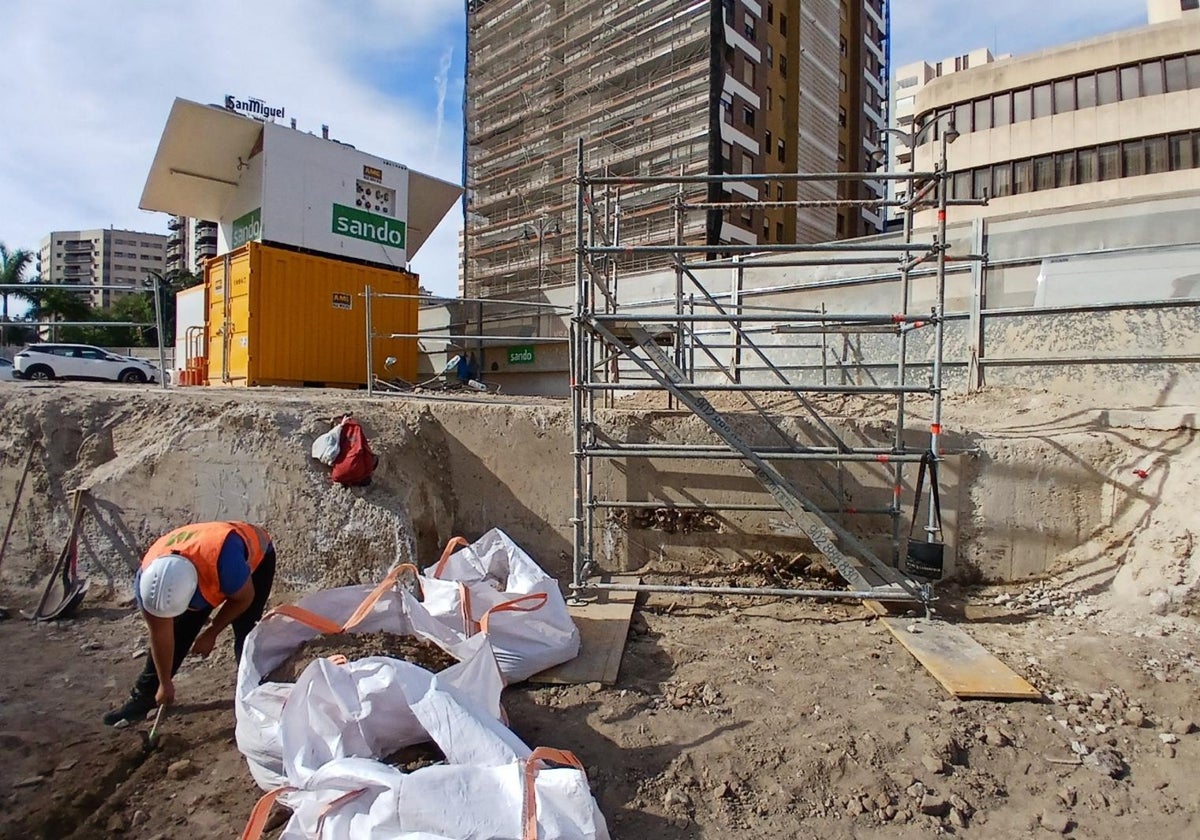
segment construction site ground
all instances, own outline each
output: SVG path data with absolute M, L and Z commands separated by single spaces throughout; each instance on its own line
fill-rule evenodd
M 615 685 L 509 686 L 503 698 L 513 729 L 528 743 L 571 750 L 581 757 L 613 837 L 996 838 L 1061 834 L 1082 838 L 1191 838 L 1200 834 L 1200 720 L 1192 533 L 1200 454 L 1191 430 L 1135 423 L 1114 431 L 1154 477 L 1165 465 L 1145 455 L 1170 443 L 1170 469 L 1143 508 L 1081 535 L 1078 546 L 1038 580 L 1015 584 L 940 588 L 939 611 L 965 621 L 970 634 L 1044 693 L 1042 702 L 959 701 L 949 697 L 864 606 L 657 594 L 639 599 Z M 122 701 L 145 656 L 145 631 L 129 600 L 128 557 L 104 559 L 106 540 L 137 544 L 219 491 L 195 485 L 214 480 L 226 500 L 244 495 L 246 515 L 265 519 L 280 545 L 279 604 L 320 586 L 365 582 L 398 558 L 432 564 L 443 540 L 458 530 L 473 538 L 486 522 L 510 530 L 554 575 L 567 575 L 555 536 L 535 524 L 571 487 L 547 487 L 544 476 L 496 481 L 495 446 L 529 465 L 551 456 L 569 460 L 569 414 L 559 402 L 484 399 L 460 409 L 327 393 L 270 391 L 162 392 L 121 387 L 0 385 L 5 515 L 30 436 L 43 439 L 47 452 L 30 480 L 0 581 L 0 600 L 13 614 L 0 624 L 0 797 L 0 837 L 237 837 L 259 795 L 234 742 L 232 650 L 227 638 L 209 660 L 185 664 L 159 746 L 147 752 L 142 736 L 150 722 L 119 731 L 102 727 L 100 715 Z M 65 490 L 86 485 L 101 500 L 83 559 L 93 588 L 75 618 L 47 625 L 24 621 L 66 533 Z M 1008 445 L 1017 423 L 1039 435 L 1080 434 L 1081 407 L 1043 394 L 1008 393 L 949 401 L 950 421 Z M 334 487 L 307 459 L 307 443 L 347 408 L 361 417 L 383 459 L 375 485 L 351 491 Z M 744 584 L 779 582 L 779 555 L 753 552 L 713 579 Z M 796 584 L 822 580 L 818 567 L 795 564 Z M 205 458 L 217 465 L 204 482 L 185 478 Z M 527 436 L 512 434 L 513 412 L 530 422 Z M 1097 469 L 1113 476 L 1129 472 L 1118 458 Z M 273 469 L 266 484 L 237 473 Z M 325 544 L 311 529 L 337 529 Z M 472 475 L 495 485 L 463 487 Z M 1036 464 L 1020 480 L 1037 485 Z M 128 534 L 109 533 L 118 517 Z M 353 531 L 365 516 L 371 531 Z

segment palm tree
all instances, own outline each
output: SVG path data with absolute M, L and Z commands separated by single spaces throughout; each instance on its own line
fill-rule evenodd
M 33 259 L 33 254 L 29 251 L 20 249 L 10 252 L 4 244 L 0 242 L 0 285 L 6 286 L 24 283 L 24 273 Z M 20 297 L 20 293 L 4 288 L 0 290 L 2 297 L 2 313 L 0 313 L 0 346 L 5 346 L 7 336 L 5 332 L 9 321 L 9 294 Z

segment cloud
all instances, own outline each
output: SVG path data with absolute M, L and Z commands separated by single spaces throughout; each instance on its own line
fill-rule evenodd
M 0 35 L 0 88 L 5 91 L 4 125 L 0 137 L 0 239 L 11 248 L 34 248 L 50 230 L 113 226 L 164 232 L 167 217 L 136 208 L 170 105 L 176 96 L 219 103 L 227 92 L 285 105 L 302 130 L 317 131 L 327 123 L 333 136 L 367 151 L 457 183 L 461 176 L 461 150 L 429 143 L 444 121 L 444 91 L 429 90 L 430 69 L 449 81 L 441 59 L 462 38 L 462 3 L 456 0 L 403 3 L 390 0 L 295 0 L 265 3 L 217 0 L 201 4 L 147 3 L 125 0 L 85 4 L 63 0 L 43 0 L 8 5 Z M 457 287 L 457 209 L 442 224 L 414 262 L 424 284 L 448 292 Z
M 445 108 L 449 73 L 451 69 L 454 51 L 452 46 L 448 46 L 442 55 L 438 71 L 434 79 L 437 95 L 436 118 L 435 147 L 440 148 L 444 124 Z

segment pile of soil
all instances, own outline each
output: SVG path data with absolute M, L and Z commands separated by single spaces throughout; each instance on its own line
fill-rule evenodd
M 339 654 L 352 661 L 370 657 L 383 656 L 410 662 L 436 674 L 457 663 L 456 659 L 434 643 L 415 637 L 380 631 L 372 633 L 343 633 L 319 636 L 303 644 L 265 678 L 265 682 L 294 683 L 309 664 L 315 660 Z
M 444 763 L 446 759 L 444 754 L 437 745 L 432 742 L 425 742 L 405 747 L 384 758 L 382 762 L 406 773 L 411 773 L 426 767 Z

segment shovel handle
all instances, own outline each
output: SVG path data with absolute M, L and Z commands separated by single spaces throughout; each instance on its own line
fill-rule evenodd
M 155 741 L 158 733 L 159 726 L 165 714 L 168 705 L 164 704 L 160 704 L 151 730 L 149 736 L 149 741 L 152 745 Z

